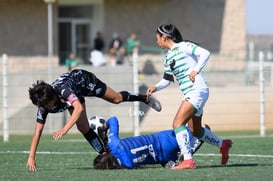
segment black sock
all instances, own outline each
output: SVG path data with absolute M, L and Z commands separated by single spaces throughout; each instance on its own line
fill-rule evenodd
M 123 102 L 127 101 L 129 102 L 136 101 L 140 101 L 146 103 L 147 101 L 146 102 L 147 97 L 146 95 L 138 94 L 139 93 L 134 93 L 126 91 L 122 91 L 120 92 L 123 98 Z
M 95 132 L 90 128 L 88 132 L 84 134 L 83 134 L 86 139 L 89 143 L 98 153 L 102 153 L 106 151 L 105 150 L 104 146 L 102 142 Z

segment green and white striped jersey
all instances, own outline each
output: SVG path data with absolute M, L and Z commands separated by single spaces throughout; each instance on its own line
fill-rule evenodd
M 209 51 L 191 42 L 181 42 L 177 43 L 167 52 L 164 63 L 164 75 L 163 79 L 170 81 L 174 81 L 173 76 L 175 77 L 178 83 L 181 90 L 185 96 L 189 92 L 197 89 L 208 88 L 207 84 L 201 72 L 202 68 L 206 65 L 210 55 Z M 189 75 L 193 70 L 197 71 L 198 73 L 195 78 L 195 81 L 193 82 L 190 80 Z

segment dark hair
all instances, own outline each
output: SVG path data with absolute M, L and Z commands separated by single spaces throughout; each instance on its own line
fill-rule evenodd
M 121 169 L 122 167 L 118 164 L 116 159 L 115 158 L 112 154 L 113 153 L 107 153 L 105 154 L 101 154 L 96 157 L 93 162 L 93 165 L 95 169 Z
M 48 84 L 41 80 L 37 80 L 37 82 L 33 84 L 32 83 L 32 87 L 30 87 L 28 91 L 29 93 L 29 97 L 34 105 L 41 106 L 45 106 L 48 102 L 52 100 L 56 94 L 55 91 L 52 86 Z
M 171 39 L 176 43 L 182 42 L 183 40 L 183 38 L 181 34 L 178 29 L 177 29 L 175 25 L 171 24 L 167 25 L 168 24 L 162 24 L 164 25 L 160 25 L 157 29 L 157 33 L 159 33 L 162 37 L 162 35 L 166 35 L 167 37 Z

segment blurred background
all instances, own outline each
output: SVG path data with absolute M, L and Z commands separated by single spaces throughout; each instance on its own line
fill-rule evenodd
M 144 93 L 148 87 L 158 82 L 162 77 L 164 51 L 157 46 L 155 36 L 156 28 L 163 23 L 171 23 L 176 25 L 181 32 L 184 39 L 194 41 L 209 50 L 212 54 L 208 64 L 203 71 L 210 86 L 210 97 L 204 112 L 203 122 L 209 124 L 213 130 L 260 130 L 262 135 L 273 129 L 273 96 L 272 92 L 273 84 L 273 25 L 270 21 L 273 16 L 271 9 L 273 2 L 268 0 L 137 0 L 0 0 L 0 53 L 1 57 L 0 68 L 0 99 L 1 103 L 0 116 L 0 134 L 32 134 L 35 125 L 37 109 L 28 98 L 28 88 L 37 80 L 53 81 L 61 74 L 73 68 L 82 68 L 93 72 L 106 83 L 117 91 L 126 90 L 134 90 L 137 85 L 139 92 Z M 120 120 L 120 130 L 124 132 L 132 132 L 136 127 L 135 121 L 137 116 L 139 122 L 139 132 L 156 131 L 171 128 L 173 118 L 183 97 L 176 83 L 168 88 L 154 95 L 162 102 L 162 111 L 158 113 L 142 104 L 124 103 L 117 106 L 96 98 L 87 98 L 87 108 L 88 116 L 99 115 L 107 118 L 114 115 L 118 116 Z M 44 132 L 50 134 L 64 125 L 69 116 L 66 112 L 49 116 Z M 75 127 L 70 132 L 77 132 Z M 133 71 L 136 65 L 138 71 Z

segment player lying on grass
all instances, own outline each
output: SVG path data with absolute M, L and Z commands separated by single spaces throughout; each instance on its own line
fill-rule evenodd
M 163 166 L 168 165 L 169 167 L 175 165 L 169 163 L 175 163 L 182 158 L 178 158 L 179 147 L 176 140 L 175 134 L 173 130 L 167 130 L 158 132 L 153 134 L 137 136 L 138 137 L 131 137 L 120 139 L 119 134 L 119 128 L 118 119 L 115 117 L 111 117 L 106 123 L 102 129 L 104 131 L 99 131 L 99 136 L 108 147 L 108 152 L 103 154 L 98 155 L 94 160 L 93 164 L 95 169 L 107 169 L 130 168 L 136 168 L 146 164 L 160 164 Z M 191 136 L 189 141 L 191 142 L 191 152 L 194 153 L 199 149 L 203 142 L 194 137 Z M 108 137 L 105 135 L 109 127 Z M 190 131 L 188 130 L 190 135 Z
M 53 136 L 56 141 L 64 135 L 76 124 L 78 129 L 94 149 L 99 153 L 106 152 L 104 147 L 97 135 L 89 126 L 86 111 L 85 101 L 84 97 L 98 97 L 115 104 L 127 101 L 140 101 L 145 103 L 160 112 L 161 108 L 161 105 L 155 98 L 147 99 L 147 96 L 136 93 L 132 93 L 127 91 L 117 92 L 115 91 L 100 80 L 93 74 L 84 70 L 76 69 L 62 75 L 50 85 L 42 81 L 37 81 L 29 90 L 29 96 L 33 104 L 38 106 L 37 121 L 35 127 L 35 131 L 33 136 L 28 159 L 26 166 L 30 171 L 36 171 L 37 169 L 35 159 L 36 152 L 48 113 L 54 113 L 61 112 L 68 109 L 71 115 L 70 118 L 61 130 L 54 132 Z

